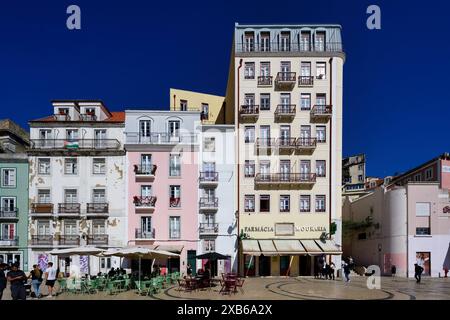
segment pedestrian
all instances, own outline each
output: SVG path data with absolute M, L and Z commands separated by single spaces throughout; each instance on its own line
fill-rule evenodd
M 56 268 L 53 267 L 53 263 L 52 262 L 48 262 L 48 266 L 45 272 L 45 281 L 48 289 L 48 293 L 47 298 L 52 298 L 53 296 L 53 290 L 55 282 L 56 282 L 57 272 Z
M 108 274 L 108 278 L 113 278 L 115 275 L 115 271 L 113 267 L 109 270 Z
M 6 288 L 7 280 L 5 274 L 5 272 L 7 265 L 3 263 L 1 263 L 0 266 L 0 301 L 2 298 L 4 289 Z
M 348 262 L 347 264 L 344 260 L 343 265 L 343 269 L 345 278 L 345 282 L 350 282 L 350 266 Z
M 34 292 L 36 298 L 40 298 L 41 296 L 40 291 L 40 287 L 43 281 L 42 276 L 42 272 L 37 264 L 33 265 L 33 270 L 31 270 L 29 277 L 28 275 L 28 279 L 31 278 L 32 280 L 32 284 Z
M 444 275 L 445 273 L 444 277 L 447 278 L 448 276 L 449 269 L 448 268 L 444 268 Z
M 187 267 L 187 273 L 188 277 L 191 277 L 192 275 L 192 268 L 191 264 L 188 264 Z
M 397 266 L 393 265 L 391 267 L 391 276 L 394 277 L 396 276 L 396 267 Z
M 417 283 L 420 283 L 421 281 L 421 276 L 423 272 L 425 269 L 425 261 L 429 260 L 429 258 L 424 258 L 424 256 L 423 254 L 419 254 L 415 257 L 417 257 L 417 262 L 416 260 L 417 268 L 417 278 L 416 276 Z
M 414 265 L 414 272 L 415 272 L 414 276 L 416 280 L 417 283 L 420 283 L 421 279 L 421 275 L 419 271 L 420 269 L 420 268 L 416 262 Z
M 331 280 L 335 280 L 335 270 L 336 266 L 335 266 L 334 262 L 331 262 L 329 266 L 329 274 L 330 280 L 333 279 Z
M 19 269 L 19 265 L 18 263 L 14 263 L 11 267 L 11 269 L 8 273 L 7 278 L 10 283 L 11 293 L 12 299 L 15 300 L 26 300 L 26 295 L 25 282 L 26 284 L 27 277 L 23 271 Z

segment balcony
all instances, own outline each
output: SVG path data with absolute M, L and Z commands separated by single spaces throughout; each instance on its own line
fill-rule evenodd
M 288 45 L 284 45 L 278 41 L 273 41 L 261 43 L 252 43 L 250 46 L 248 42 L 237 42 L 235 47 L 236 53 L 245 53 L 247 54 L 258 53 L 291 52 L 313 52 L 318 53 L 322 52 L 327 53 L 343 53 L 343 46 L 341 42 L 329 42 L 331 41 L 318 43 L 314 45 L 310 42 L 300 42 L 292 40 Z
M 0 247 L 18 247 L 19 245 L 19 237 L 17 236 L 13 237 L 7 236 L 1 236 L 0 239 Z
M 88 203 L 86 209 L 86 216 L 89 217 L 107 217 L 109 212 L 109 204 L 107 203 Z
M 207 171 L 205 172 L 200 172 L 199 178 L 199 182 L 200 186 L 217 186 L 219 177 L 218 172 L 212 171 Z
M 119 150 L 121 146 L 120 142 L 116 139 L 32 139 L 30 149 L 33 151 L 42 151 L 46 150 L 53 151 L 92 151 L 115 150 Z
M 314 185 L 316 181 L 316 174 L 312 173 L 280 173 L 266 174 L 258 173 L 255 178 L 255 185 L 273 185 L 310 186 Z
M 276 142 L 279 151 L 291 151 L 295 149 L 296 147 L 296 140 L 295 138 L 287 137 L 282 137 L 277 139 L 277 144 Z
M 51 203 L 32 203 L 31 206 L 31 216 L 34 217 L 52 217 L 53 215 L 54 205 Z
M 257 81 L 257 85 L 260 87 L 271 87 L 273 82 L 273 77 L 271 76 L 258 76 Z
M 147 231 L 140 229 L 135 229 L 135 239 L 138 240 L 155 240 L 155 230 L 154 227 L 151 231 Z
M 0 221 L 15 220 L 19 219 L 18 218 L 18 208 L 5 207 L 1 207 L 0 210 Z
M 320 121 L 327 121 L 331 118 L 332 114 L 332 106 L 330 105 L 314 105 L 314 106 L 311 110 L 310 114 L 311 116 L 311 120 Z
M 169 207 L 172 208 L 177 208 L 181 207 L 181 198 L 179 197 L 170 197 L 169 202 Z
M 296 111 L 296 105 L 294 104 L 279 104 L 276 109 L 275 112 L 275 118 L 277 121 L 286 120 L 291 120 L 295 117 Z
M 70 121 L 71 117 L 68 114 L 64 113 L 58 113 L 60 114 L 55 114 L 54 117 L 56 121 Z
M 199 226 L 199 234 L 202 235 L 217 235 L 219 231 L 219 224 L 217 223 L 200 223 Z
M 296 140 L 296 147 L 297 151 L 302 152 L 311 152 L 315 150 L 317 143 L 317 139 L 315 138 L 309 138 L 301 137 Z
M 80 203 L 59 203 L 58 206 L 58 216 L 60 217 L 64 217 L 71 218 L 69 217 L 78 218 L 80 215 L 80 210 L 81 206 Z
M 87 238 L 87 245 L 107 246 L 108 245 L 109 235 L 105 234 L 97 234 L 93 235 L 88 235 Z
M 156 196 L 134 196 L 133 201 L 133 202 L 135 206 L 136 213 L 142 213 L 153 212 L 155 209 L 157 198 Z
M 295 85 L 296 81 L 296 73 L 294 72 L 278 72 L 275 81 L 275 86 L 277 90 L 285 91 L 288 90 L 292 90 Z
M 80 116 L 80 120 L 83 121 L 97 121 L 97 116 L 94 114 L 90 114 L 86 113 L 88 114 L 81 114 Z
M 259 106 L 257 105 L 241 105 L 239 113 L 241 118 L 244 120 L 252 120 L 254 121 L 258 119 L 259 115 Z
M 34 246 L 53 246 L 53 236 L 51 235 L 33 235 L 35 236 L 31 236 L 31 244 Z
M 165 132 L 153 132 L 147 135 L 143 135 L 138 132 L 126 132 L 126 144 L 141 144 L 164 145 L 189 144 L 197 144 L 197 134 L 173 134 Z
M 152 181 L 154 180 L 157 167 L 156 165 L 152 165 L 147 164 L 143 165 L 134 165 L 134 170 L 137 183 L 138 182 Z
M 312 76 L 299 76 L 298 79 L 298 86 L 301 87 L 312 87 L 314 84 L 314 77 Z
M 218 198 L 216 197 L 210 197 L 212 198 L 205 197 L 201 197 L 199 201 L 199 210 L 203 212 L 210 211 L 217 211 L 218 209 Z
M 78 235 L 60 235 L 58 239 L 58 244 L 61 246 L 79 246 L 80 244 L 80 236 Z
M 257 138 L 256 141 L 256 147 L 257 151 L 264 150 L 271 150 L 275 145 L 275 139 L 273 138 Z

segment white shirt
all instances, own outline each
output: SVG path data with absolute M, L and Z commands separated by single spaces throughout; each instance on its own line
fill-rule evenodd
M 46 273 L 48 273 L 47 278 L 47 280 L 56 280 L 56 270 L 57 272 L 56 268 L 52 267 L 50 267 L 46 269 Z

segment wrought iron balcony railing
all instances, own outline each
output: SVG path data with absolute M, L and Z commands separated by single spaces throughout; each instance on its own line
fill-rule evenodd
M 121 146 L 120 142 L 116 139 L 32 139 L 30 148 L 33 150 L 73 150 L 118 150 Z
M 218 207 L 218 198 L 216 197 L 201 197 L 199 201 L 199 208 L 202 209 L 211 209 L 209 208 L 217 209 Z
M 109 235 L 105 234 L 96 234 L 92 235 L 88 235 L 87 240 L 87 244 L 90 245 L 108 245 Z
M 273 77 L 271 76 L 258 76 L 257 81 L 258 86 L 270 86 L 272 85 L 272 81 Z
M 295 148 L 296 144 L 296 138 L 286 137 L 282 137 L 277 139 L 277 144 L 278 148 Z
M 78 235 L 60 235 L 58 241 L 59 245 L 63 245 L 78 246 L 80 245 L 80 236 Z
M 136 175 L 155 175 L 157 168 L 157 166 L 156 165 L 152 165 L 146 164 L 144 165 L 134 165 L 134 171 Z
M 97 121 L 97 116 L 94 114 L 81 114 L 80 117 L 81 121 Z
M 200 172 L 199 179 L 200 182 L 203 183 L 217 183 L 219 177 L 218 172 L 212 171 L 206 171 L 204 172 Z
M 2 235 L 1 237 L 0 235 L 0 247 L 9 247 L 13 246 L 15 247 L 19 245 L 19 237 L 17 236 Z
M 187 144 L 193 144 L 197 143 L 197 134 L 187 134 L 179 133 L 173 134 L 165 132 L 153 132 L 144 134 L 137 132 L 126 132 L 126 143 L 129 144 L 180 144 L 178 143 Z
M 81 206 L 80 203 L 59 203 L 58 206 L 58 213 L 61 214 L 80 214 L 80 210 Z
M 259 115 L 259 105 L 241 105 L 240 111 L 240 115 L 243 116 L 255 116 Z
M 154 227 L 151 231 L 147 231 L 140 229 L 136 228 L 135 231 L 135 238 L 138 239 L 155 239 L 155 231 Z
M 237 42 L 235 49 L 237 53 L 250 53 L 255 52 L 259 53 L 264 52 L 324 52 L 343 53 L 343 46 L 341 42 L 319 42 L 314 44 L 311 41 L 307 42 L 289 41 L 289 43 L 283 43 L 280 41 L 273 41 L 269 42 L 262 42 L 258 43 L 252 42 Z
M 312 76 L 299 76 L 298 79 L 298 85 L 301 86 L 313 86 L 314 82 L 314 77 Z
M 109 211 L 109 204 L 107 203 L 88 203 L 87 205 L 86 212 L 89 214 L 107 214 Z
M 154 208 L 156 204 L 157 198 L 156 196 L 134 196 L 133 201 L 133 202 L 135 205 L 135 207 L 150 207 Z
M 256 147 L 259 148 L 269 148 L 274 146 L 275 144 L 275 139 L 273 138 L 257 138 L 256 143 Z
M 295 116 L 296 112 L 296 105 L 294 104 L 279 104 L 276 109 L 275 112 L 275 116 L 278 117 L 287 116 L 291 117 Z
M 219 230 L 219 224 L 217 223 L 200 223 L 199 226 L 199 233 L 202 234 L 217 234 Z
M 18 208 L 14 207 L 15 208 L 7 207 L 0 207 L 0 219 L 13 219 L 18 218 Z
M 49 245 L 49 246 L 53 245 L 53 236 L 51 235 L 34 235 L 32 236 L 31 237 L 31 244 L 34 245 Z
M 34 214 L 52 214 L 54 206 L 53 203 L 32 203 L 31 206 L 31 212 Z
M 311 110 L 311 116 L 317 117 L 318 116 L 331 116 L 332 112 L 332 106 L 330 105 L 314 105 L 312 109 Z
M 295 183 L 299 184 L 306 183 L 316 183 L 316 174 L 312 173 L 273 173 L 269 174 L 259 173 L 255 177 L 255 183 Z

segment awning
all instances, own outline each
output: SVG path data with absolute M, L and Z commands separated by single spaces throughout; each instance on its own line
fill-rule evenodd
M 158 245 L 156 248 L 156 250 L 168 251 L 171 252 L 180 254 L 184 247 L 183 245 Z
M 299 240 L 295 240 L 293 239 L 291 240 L 275 240 L 273 241 L 277 250 L 278 254 L 282 255 L 284 254 L 288 255 L 293 254 L 305 254 L 306 252 L 304 248 L 301 244 Z
M 331 240 L 316 240 L 315 242 L 317 243 L 324 253 L 325 254 L 334 254 L 338 255 L 343 253 L 342 252 L 336 244 Z
M 242 244 L 243 254 L 260 256 L 261 255 L 261 251 L 258 242 L 258 240 L 241 240 Z
M 323 254 L 323 252 L 322 250 L 317 244 L 314 240 L 300 240 L 301 243 L 306 250 L 308 254 Z
M 258 240 L 260 248 L 261 248 L 261 254 L 265 256 L 269 256 L 278 255 L 277 249 L 276 249 L 272 240 Z

